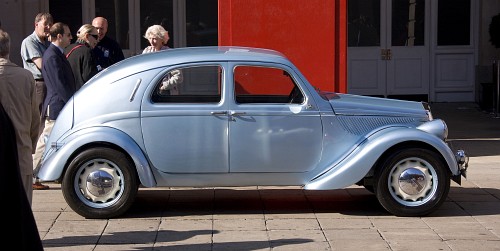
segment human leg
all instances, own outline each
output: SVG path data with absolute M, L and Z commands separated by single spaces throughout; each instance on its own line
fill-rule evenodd
M 33 170 L 37 170 L 39 166 L 40 164 L 41 166 L 41 159 L 43 155 L 45 148 L 46 143 L 45 141 L 48 136 L 49 136 L 55 122 L 55 120 L 50 120 L 46 119 L 43 131 L 39 137 L 39 138 L 36 145 L 35 153 L 33 157 Z M 35 190 L 42 190 L 50 188 L 46 185 L 41 184 L 40 180 L 34 176 L 37 174 L 34 174 L 33 180 L 33 184 L 32 188 Z

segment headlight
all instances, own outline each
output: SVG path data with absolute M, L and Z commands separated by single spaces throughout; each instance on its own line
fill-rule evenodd
M 438 119 L 424 123 L 416 128 L 418 129 L 427 132 L 436 136 L 445 141 L 447 141 L 446 140 L 448 136 L 448 129 L 446 124 L 443 120 L 439 119 Z

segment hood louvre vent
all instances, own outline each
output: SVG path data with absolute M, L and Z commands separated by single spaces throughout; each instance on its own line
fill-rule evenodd
M 343 128 L 348 132 L 352 134 L 359 135 L 363 135 L 377 128 L 395 124 L 399 125 L 414 126 L 420 124 L 419 120 L 415 118 L 407 117 L 385 117 L 355 116 L 339 116 L 339 121 Z

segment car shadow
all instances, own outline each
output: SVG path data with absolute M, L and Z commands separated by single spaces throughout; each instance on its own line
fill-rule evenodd
M 155 250 L 215 250 L 221 248 L 225 250 L 240 250 L 244 251 L 268 249 L 270 245 L 274 248 L 289 245 L 293 245 L 312 242 L 315 240 L 302 238 L 277 239 L 270 242 L 268 241 L 236 241 L 220 243 L 187 243 L 183 241 L 199 236 L 206 235 L 212 236 L 220 231 L 210 230 L 170 231 L 172 230 L 146 231 L 137 231 L 115 232 L 104 235 L 90 235 L 86 233 L 76 236 L 66 236 L 58 238 L 48 239 L 43 239 L 43 244 L 44 248 L 50 248 L 78 246 L 93 243 L 110 248 L 115 245 L 120 246 L 126 244 L 134 244 L 134 250 L 151 250 L 151 246 L 154 243 Z
M 351 187 L 344 189 L 321 191 L 312 191 L 296 188 L 260 187 L 256 189 L 251 187 L 234 189 L 226 188 L 202 188 L 198 189 L 190 188 L 179 189 L 157 188 L 141 188 L 133 205 L 130 209 L 121 219 L 173 218 L 200 219 L 240 219 L 260 217 L 267 219 L 289 218 L 294 219 L 314 217 L 321 218 L 345 218 L 362 216 L 367 217 L 395 217 L 385 211 L 378 202 L 374 194 L 361 187 Z M 134 244 L 134 250 L 150 250 L 153 242 L 156 249 L 167 250 L 210 250 L 212 245 L 228 250 L 256 250 L 272 248 L 314 242 L 314 240 L 305 238 L 285 238 L 269 241 L 233 241 L 221 243 L 188 243 L 190 239 L 221 233 L 216 229 L 202 229 L 183 231 L 164 230 L 150 231 L 120 231 L 104 234 L 77 233 L 72 236 L 65 236 L 53 238 L 44 238 L 43 243 L 44 248 L 80 246 L 87 244 L 95 244 L 109 247 L 130 244 Z M 485 215 L 500 215 L 500 190 L 495 188 L 477 188 L 452 186 L 448 198 L 438 210 L 422 218 L 441 217 L 471 217 Z
M 268 218 L 280 215 L 279 217 L 313 214 L 320 218 L 319 214 L 331 215 L 331 217 L 356 216 L 392 216 L 379 203 L 375 195 L 364 188 L 354 186 L 349 188 L 323 191 L 314 191 L 299 189 L 287 189 L 259 187 L 258 189 L 245 189 L 241 188 L 235 189 L 218 188 L 188 189 L 140 189 L 135 202 L 125 215 L 119 218 L 177 217 L 187 216 L 212 219 L 214 215 L 222 216 L 227 215 L 264 215 Z M 483 188 L 461 187 L 452 186 L 447 199 L 440 208 L 426 217 L 476 216 L 481 215 L 495 215 L 500 214 L 500 190 L 495 188 Z

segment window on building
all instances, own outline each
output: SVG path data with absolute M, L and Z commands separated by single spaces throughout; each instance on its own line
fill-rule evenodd
M 218 45 L 218 5 L 217 0 L 190 0 L 186 2 L 186 36 L 187 46 L 214 46 Z
M 173 14 L 173 0 L 149 0 L 147 1 L 140 1 L 140 34 L 141 38 L 140 43 L 141 49 L 142 49 L 150 45 L 147 39 L 143 38 L 146 31 L 150 26 L 155 25 L 161 25 L 164 29 L 168 31 L 170 39 L 166 45 L 173 49 L 174 34 L 173 33 L 173 23 L 174 19 Z
M 108 27 L 107 36 L 108 36 L 118 42 L 122 49 L 129 49 L 129 30 L 128 7 L 128 1 L 95 1 L 95 16 L 102 16 L 108 20 Z
M 68 25 L 73 37 L 72 43 L 75 42 L 77 37 L 76 34 L 78 30 L 82 25 L 82 1 L 78 0 L 49 0 L 49 12 L 53 16 L 54 22 L 60 22 L 64 23 Z M 68 6 L 72 7 L 68 10 Z
M 349 0 L 348 5 L 348 46 L 352 47 L 375 46 L 380 46 L 380 0 Z
M 423 0 L 404 1 L 398 0 L 392 0 L 392 37 L 391 42 L 392 46 L 420 46 L 424 45 L 425 32 L 425 1 Z
M 439 46 L 462 45 L 470 45 L 471 41 L 470 40 L 471 4 L 471 0 L 439 0 L 438 5 L 438 30 L 437 43 Z

